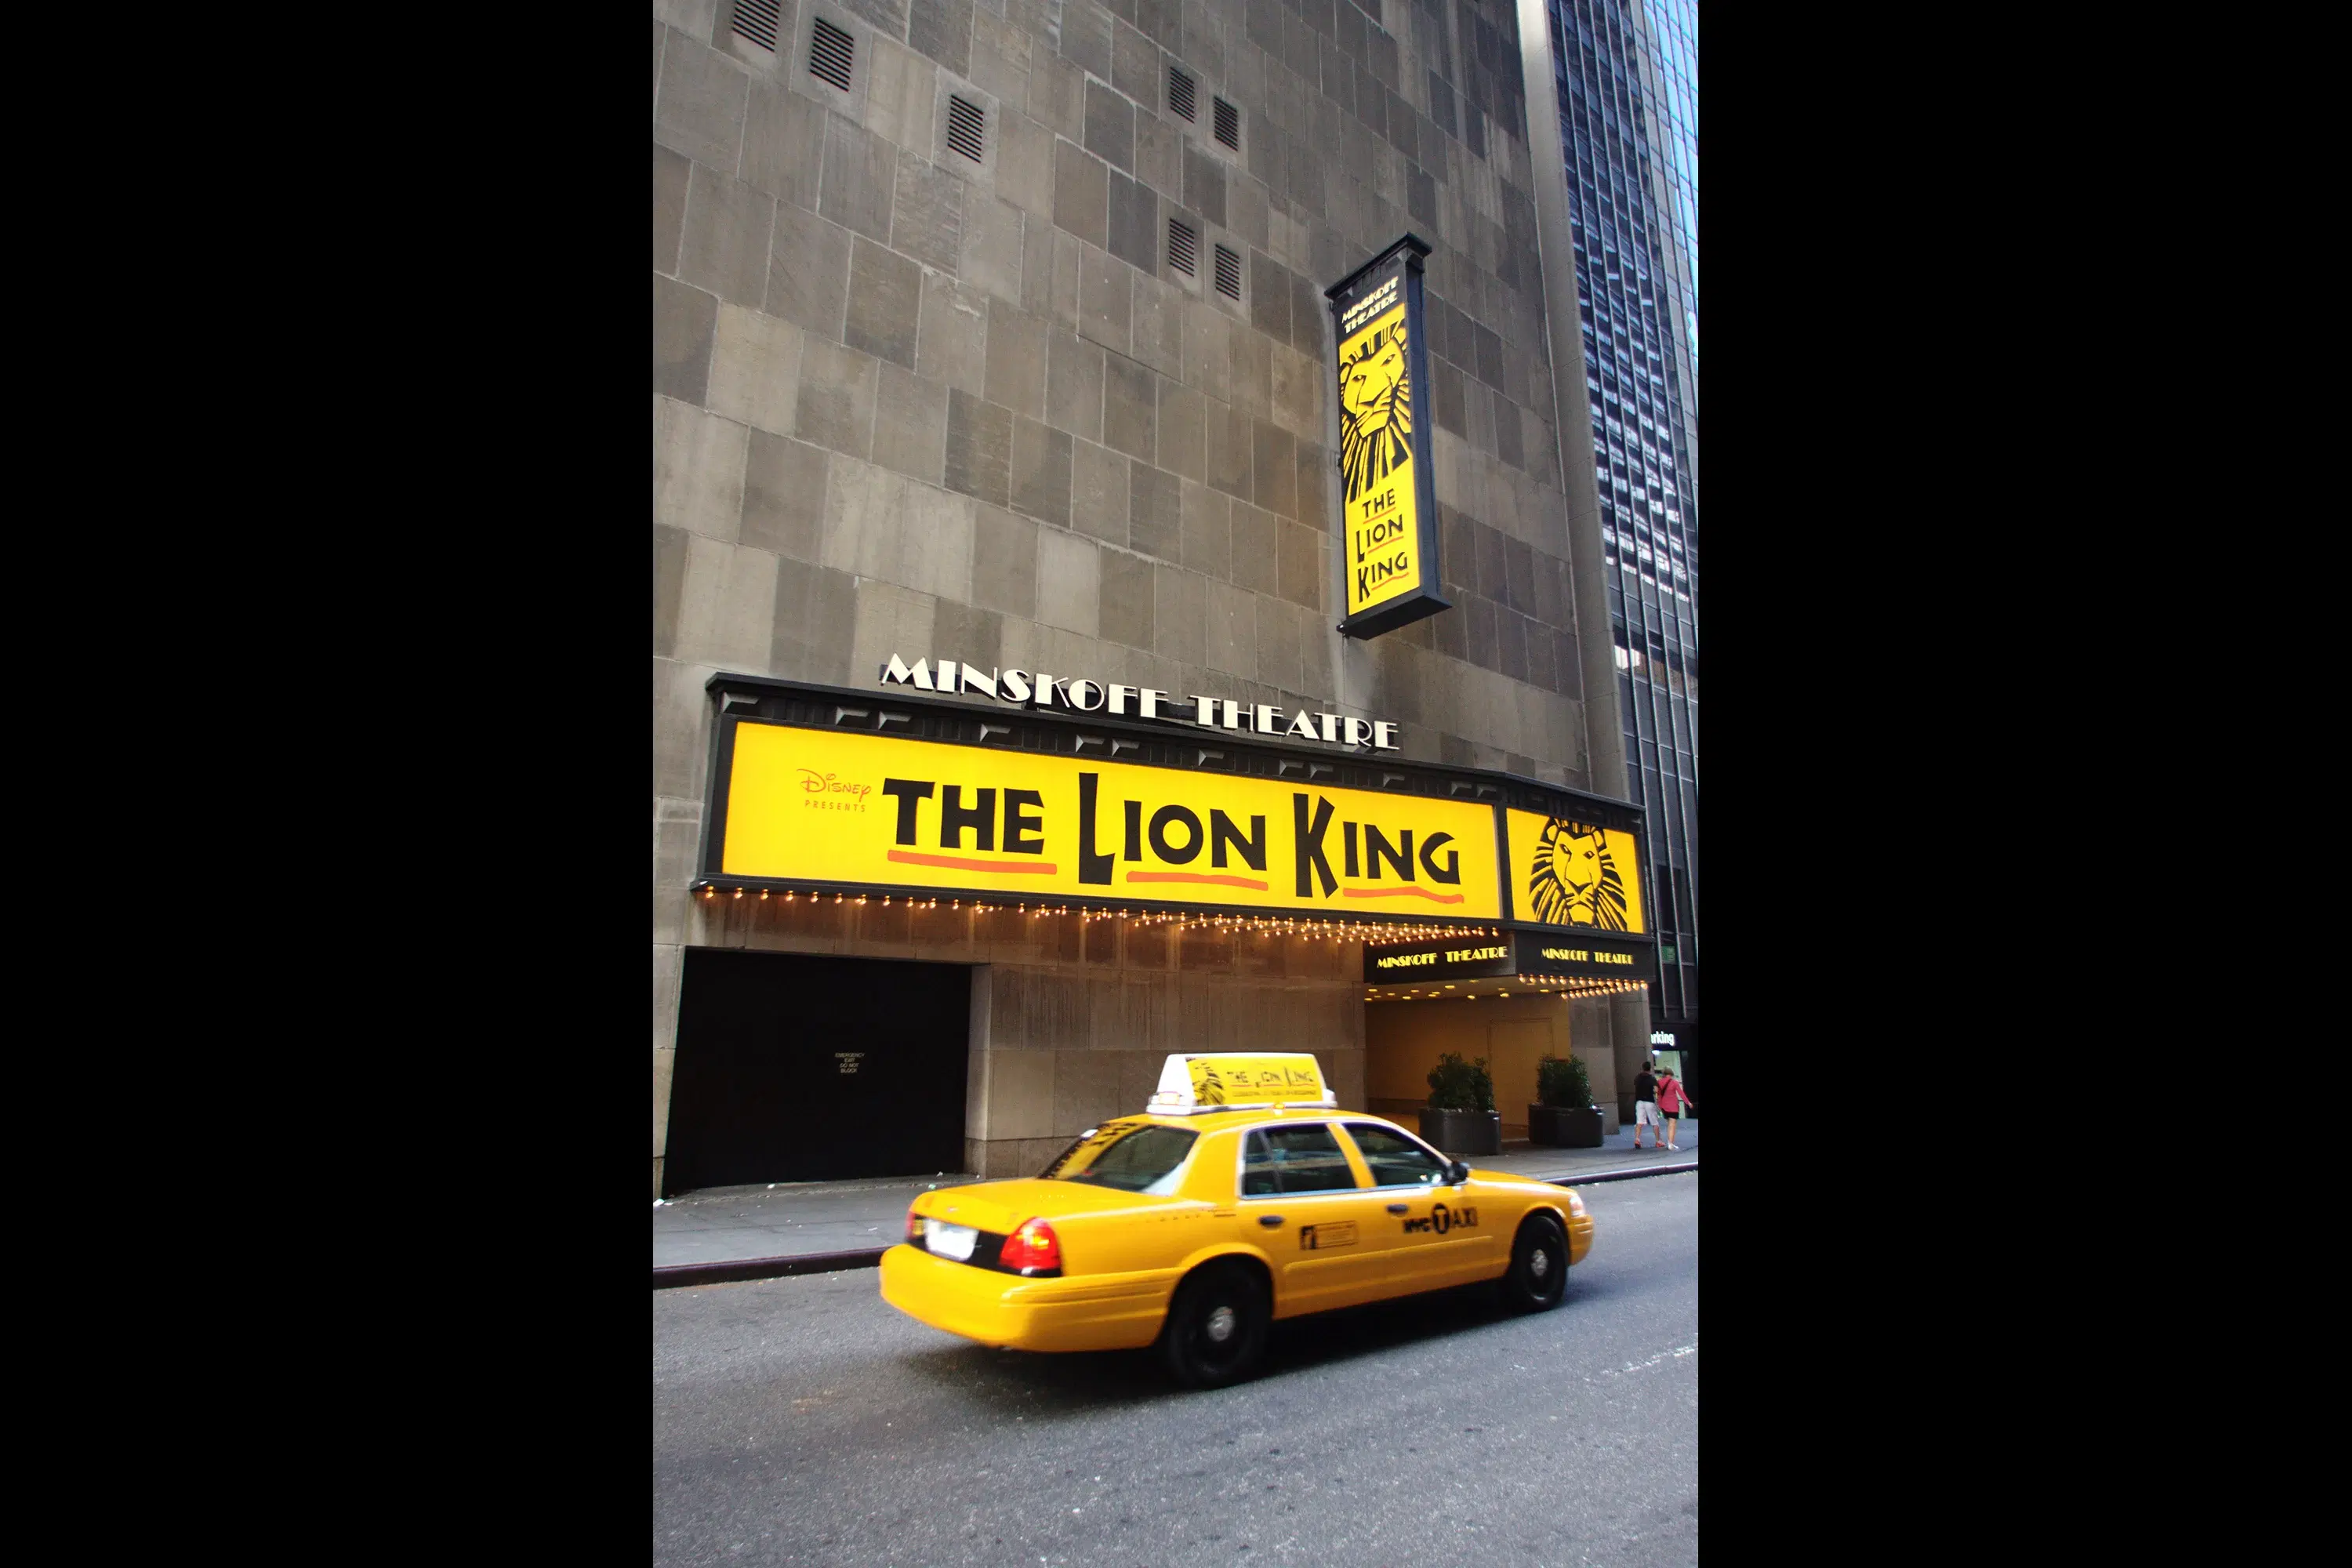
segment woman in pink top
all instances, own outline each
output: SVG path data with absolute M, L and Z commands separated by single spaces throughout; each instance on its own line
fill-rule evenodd
M 1658 1109 L 1665 1122 L 1666 1147 L 1671 1150 L 1679 1148 L 1674 1141 L 1677 1119 L 1686 1109 L 1695 1110 L 1695 1105 L 1669 1068 L 1660 1067 L 1657 1072 L 1658 1096 Z

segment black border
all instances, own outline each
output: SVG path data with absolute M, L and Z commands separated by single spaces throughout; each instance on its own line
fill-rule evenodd
M 1454 607 L 1442 593 L 1443 576 L 1438 550 L 1442 531 L 1434 496 L 1433 416 L 1426 354 L 1423 260 L 1433 247 L 1409 231 L 1370 260 L 1326 290 L 1334 329 L 1332 373 L 1337 375 L 1337 355 L 1345 337 L 1339 327 L 1346 309 L 1375 273 L 1392 264 L 1400 267 L 1407 320 L 1407 377 L 1415 416 L 1412 438 L 1419 558 L 1422 563 L 1422 585 L 1416 592 L 1381 604 L 1360 615 L 1344 616 L 1336 628 L 1344 635 L 1366 640 Z M 1347 529 L 1343 483 L 1339 532 L 1341 604 L 1346 604 Z

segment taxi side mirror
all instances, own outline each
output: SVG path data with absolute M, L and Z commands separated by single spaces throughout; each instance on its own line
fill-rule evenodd
M 1471 1169 L 1465 1162 L 1456 1160 L 1448 1163 L 1444 1177 L 1444 1184 L 1458 1185 L 1470 1179 Z

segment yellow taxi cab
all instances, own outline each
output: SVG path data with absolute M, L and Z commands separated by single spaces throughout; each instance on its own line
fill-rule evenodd
M 1454 1162 L 1382 1117 L 1339 1110 L 1312 1055 L 1171 1055 L 1145 1111 L 1090 1129 L 1037 1176 L 927 1191 L 908 1209 L 906 1238 L 880 1258 L 882 1299 L 922 1322 L 992 1346 L 1047 1352 L 1157 1347 L 1177 1379 L 1202 1387 L 1246 1376 L 1262 1354 L 1272 1321 L 1490 1279 L 1518 1310 L 1547 1310 L 1562 1300 L 1568 1268 L 1590 1252 L 1594 1226 L 1574 1190 Z

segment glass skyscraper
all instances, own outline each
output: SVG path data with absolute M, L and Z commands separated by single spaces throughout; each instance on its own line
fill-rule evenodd
M 1698 300 L 1696 0 L 1547 0 L 1608 599 L 1630 795 L 1646 808 L 1661 973 L 1652 1008 L 1653 1027 L 1692 1044 L 1698 1008 L 1698 513 L 1696 488 Z

